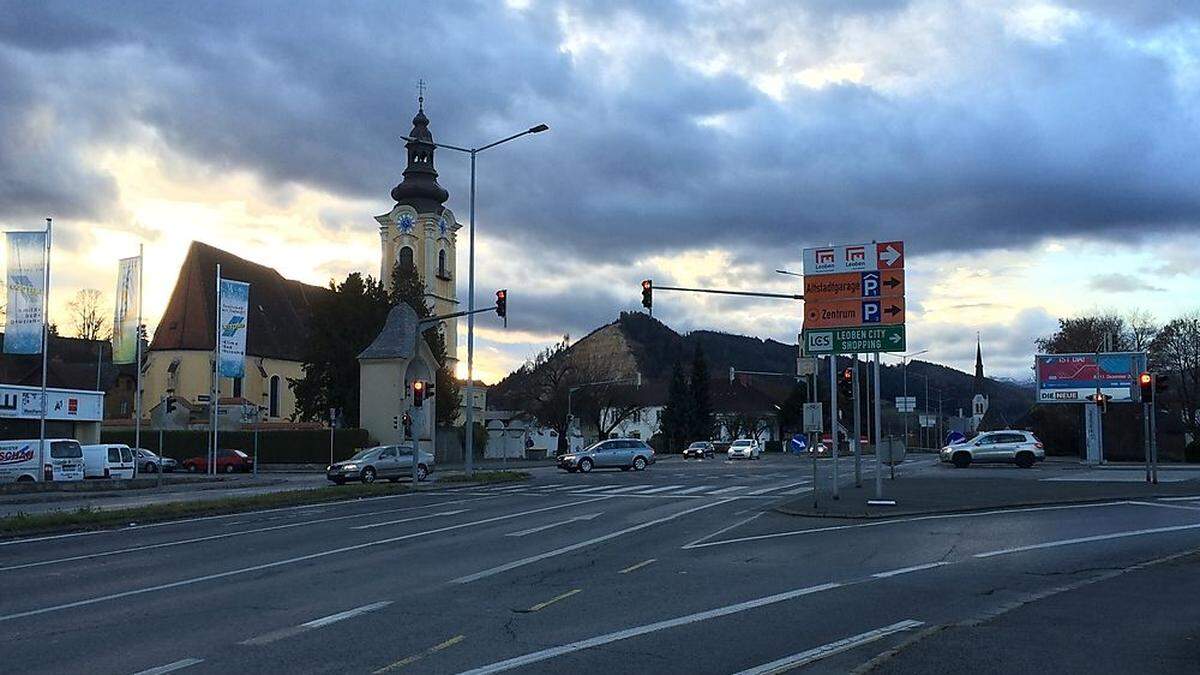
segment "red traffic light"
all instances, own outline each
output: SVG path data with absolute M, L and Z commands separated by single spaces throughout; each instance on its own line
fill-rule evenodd
M 1142 372 L 1139 377 L 1139 382 L 1142 386 L 1146 386 L 1152 383 L 1152 376 L 1147 372 Z
M 496 291 L 496 299 L 495 310 L 498 316 L 506 320 L 507 289 L 501 289 Z
M 1145 403 L 1150 403 L 1153 401 L 1154 387 L 1154 376 L 1148 372 L 1142 372 L 1138 377 L 1138 383 L 1140 388 L 1141 400 Z
M 850 368 L 845 368 L 842 374 L 842 378 L 843 382 L 848 383 L 853 382 L 853 370 Z
M 426 392 L 426 386 L 424 381 L 417 380 L 412 383 L 413 395 L 413 407 L 422 407 Z
M 645 308 L 652 311 L 653 295 L 653 285 L 652 280 L 646 279 L 641 282 L 642 288 L 642 303 Z

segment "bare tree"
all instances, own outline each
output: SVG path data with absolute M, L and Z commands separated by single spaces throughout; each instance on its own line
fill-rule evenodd
M 1191 434 L 1200 434 L 1200 311 L 1193 311 L 1166 324 L 1157 334 L 1151 346 L 1151 368 L 1168 377 L 1169 388 L 1164 404 L 1176 403 L 1181 421 Z
M 98 340 L 104 335 L 107 322 L 107 317 L 103 310 L 102 295 L 100 291 L 95 289 L 82 289 L 76 293 L 75 298 L 68 303 L 70 320 L 76 332 L 77 337 L 89 340 Z
M 1144 309 L 1134 308 L 1124 316 L 1128 341 L 1134 351 L 1144 351 L 1148 350 L 1155 336 L 1160 329 L 1152 313 Z

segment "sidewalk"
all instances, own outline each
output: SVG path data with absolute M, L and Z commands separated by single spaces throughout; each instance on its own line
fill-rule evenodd
M 1048 481 L 996 476 L 942 476 L 924 474 L 883 480 L 883 498 L 896 501 L 895 505 L 873 505 L 866 503 L 875 496 L 873 480 L 864 480 L 862 488 L 841 486 L 839 500 L 834 501 L 826 488 L 818 493 L 815 508 L 813 495 L 798 497 L 775 507 L 776 511 L 789 515 L 838 518 L 883 518 L 895 516 L 984 510 L 998 508 L 1126 499 L 1146 499 L 1169 496 L 1200 496 L 1200 481 L 1194 480 L 1149 485 L 1145 483 L 1075 482 Z

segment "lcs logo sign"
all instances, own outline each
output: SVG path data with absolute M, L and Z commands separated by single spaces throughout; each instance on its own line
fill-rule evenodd
M 811 332 L 807 334 L 807 350 L 811 352 L 818 352 L 831 350 L 833 346 L 833 336 L 831 332 Z

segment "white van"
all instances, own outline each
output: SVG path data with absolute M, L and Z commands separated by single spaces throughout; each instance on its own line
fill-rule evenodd
M 136 462 L 133 451 L 129 446 L 121 444 L 100 444 L 82 446 L 84 465 L 85 478 L 96 478 L 133 479 L 136 475 Z
M 7 482 L 78 481 L 84 479 L 84 465 L 82 448 L 75 439 L 45 439 L 44 444 L 39 446 L 39 439 L 19 439 L 21 440 L 0 441 L 0 483 Z

